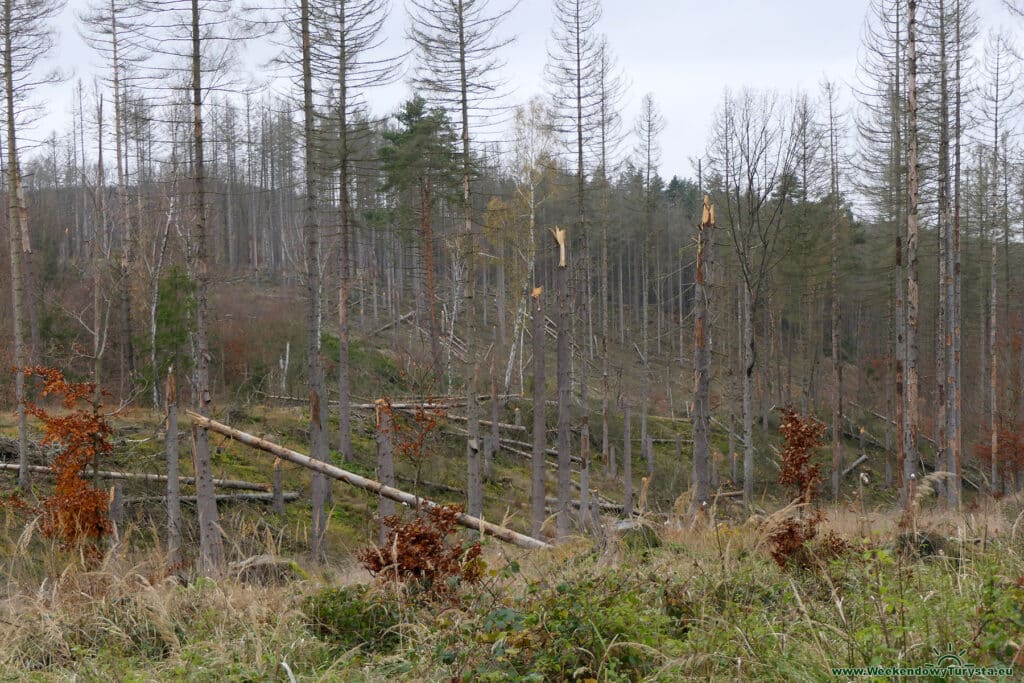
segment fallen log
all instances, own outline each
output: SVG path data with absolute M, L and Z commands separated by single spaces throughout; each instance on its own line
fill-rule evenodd
M 239 493 L 237 494 L 219 494 L 215 496 L 217 502 L 253 502 L 274 503 L 274 493 Z M 124 504 L 134 504 L 146 502 L 161 502 L 166 500 L 166 496 L 141 496 L 124 499 Z M 299 494 L 295 492 L 284 492 L 282 498 L 283 502 L 293 502 L 299 500 Z M 197 496 L 181 496 L 178 500 L 182 503 L 195 504 Z
M 372 337 L 393 327 L 397 324 L 399 324 L 410 318 L 414 315 L 415 311 L 410 311 L 410 312 L 400 316 L 399 318 L 392 320 L 385 324 L 370 332 L 366 336 L 367 338 Z
M 308 456 L 214 421 L 191 411 L 185 413 L 195 424 L 258 449 L 325 475 L 371 492 L 413 508 L 422 505 L 428 508 L 438 507 L 437 503 L 339 468 L 329 463 L 313 459 Z M 536 549 L 546 549 L 552 547 L 547 543 L 461 512 L 456 521 L 461 525 L 523 548 Z
M 849 405 L 864 411 L 883 421 L 895 426 L 895 420 L 863 406 L 853 401 L 848 401 Z M 934 446 L 937 447 L 935 440 L 923 433 L 919 433 L 919 438 L 930 443 Z
M 131 480 L 153 482 L 165 482 L 169 479 L 166 475 L 145 473 L 138 473 L 114 471 L 105 471 L 101 470 L 93 473 L 91 469 L 87 473 L 106 479 L 117 480 Z M 261 492 L 271 490 L 269 485 L 240 480 L 224 479 L 213 479 L 214 485 L 223 488 L 239 490 L 257 491 Z M 31 465 L 28 470 L 35 473 L 54 474 L 53 469 L 47 466 Z M 16 463 L 0 463 L 0 470 L 12 470 L 16 471 L 21 467 Z M 195 485 L 195 477 L 182 476 L 178 478 L 179 482 L 188 485 Z
M 621 512 L 623 509 L 623 505 L 611 502 L 599 501 L 599 505 L 600 509 L 606 511 Z M 549 496 L 545 498 L 546 504 L 556 506 L 559 504 L 558 498 Z M 571 505 L 579 509 L 581 503 L 578 499 L 571 500 Z
M 502 429 L 525 433 L 527 430 L 525 426 L 498 422 L 499 429 Z M 465 422 L 469 419 L 463 416 L 448 414 L 443 419 Z M 492 426 L 492 421 L 482 419 L 478 421 L 481 426 Z M 404 408 L 403 408 L 403 410 L 409 410 Z
M 867 460 L 867 455 L 865 454 L 858 458 L 842 472 L 843 477 L 847 476 L 857 468 L 862 463 Z

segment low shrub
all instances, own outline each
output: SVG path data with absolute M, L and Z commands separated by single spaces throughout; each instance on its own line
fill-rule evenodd
M 309 596 L 303 601 L 302 611 L 312 631 L 334 647 L 344 651 L 360 648 L 368 652 L 390 652 L 400 641 L 400 636 L 396 628 L 400 622 L 400 617 L 396 606 L 385 601 L 382 596 L 364 585 L 357 585 L 322 590 Z

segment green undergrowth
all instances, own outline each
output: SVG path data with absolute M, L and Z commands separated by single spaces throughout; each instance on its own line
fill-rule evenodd
M 1012 534 L 969 547 L 956 556 L 903 556 L 892 544 L 850 540 L 850 547 L 836 559 L 820 559 L 807 569 L 783 571 L 768 557 L 757 526 L 721 526 L 715 529 L 663 529 L 661 546 L 633 552 L 617 540 L 573 542 L 556 550 L 523 554 L 488 545 L 485 579 L 442 599 L 400 587 L 369 584 L 364 576 L 316 572 L 280 586 L 198 580 L 186 585 L 147 576 L 144 567 L 64 570 L 62 578 L 21 594 L 11 589 L 0 605 L 0 677 L 4 680 L 99 680 L 284 681 L 286 663 L 299 681 L 676 681 L 689 680 L 818 681 L 830 679 L 832 666 L 927 666 L 948 651 L 976 666 L 1020 666 L 1024 628 L 1024 557 Z

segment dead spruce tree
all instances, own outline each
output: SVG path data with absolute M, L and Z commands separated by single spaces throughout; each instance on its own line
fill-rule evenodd
M 574 320 L 580 352 L 578 371 L 578 383 L 582 407 L 581 430 L 582 439 L 589 442 L 588 367 L 593 361 L 593 331 L 591 277 L 587 222 L 586 154 L 591 145 L 596 128 L 599 40 L 596 27 L 601 15 L 601 0 L 555 0 L 553 6 L 555 20 L 552 33 L 553 42 L 548 54 L 546 77 L 550 86 L 556 132 L 562 137 L 574 163 L 574 181 L 575 221 L 571 231 L 573 257 L 571 277 L 575 312 Z M 570 417 L 559 414 L 559 422 L 568 421 Z M 558 449 L 564 448 L 560 440 Z
M 473 292 L 476 286 L 477 257 L 481 244 L 481 225 L 474 218 L 472 186 L 474 173 L 473 140 L 481 125 L 485 125 L 502 88 L 499 73 L 503 63 L 498 54 L 513 41 L 499 35 L 499 26 L 511 11 L 511 7 L 500 8 L 492 0 L 410 0 L 411 24 L 409 34 L 416 47 L 417 61 L 415 83 L 433 101 L 454 114 L 460 129 L 463 214 L 460 255 L 464 265 L 465 279 L 462 285 L 465 316 L 467 428 L 467 486 L 469 515 L 479 516 L 483 511 L 481 460 L 482 446 L 477 386 L 482 342 L 477 338 Z
M 697 246 L 694 303 L 694 364 L 693 467 L 694 494 L 691 504 L 693 513 L 704 512 L 709 504 L 711 487 L 710 419 L 711 354 L 712 350 L 711 337 L 710 300 L 711 296 L 709 278 L 713 263 L 715 212 L 709 197 L 705 195 L 701 220 L 697 232 Z
M 205 152 L 204 103 L 212 89 L 229 88 L 228 67 L 234 62 L 240 42 L 245 37 L 232 0 L 147 0 L 143 6 L 146 11 L 146 45 L 154 56 L 150 78 L 153 95 L 162 94 L 170 105 L 188 100 L 188 117 L 192 132 L 190 143 L 192 176 L 190 186 L 191 220 L 189 235 L 189 272 L 194 284 L 193 395 L 197 412 L 203 416 L 211 415 L 213 399 L 211 383 L 210 316 L 209 296 L 211 275 L 208 217 L 209 192 Z M 193 457 L 196 482 L 200 540 L 199 570 L 206 575 L 220 575 L 224 566 L 224 551 L 213 483 L 209 430 L 193 425 Z
M 366 118 L 365 96 L 371 89 L 391 84 L 400 73 L 400 60 L 394 57 L 379 54 L 384 42 L 382 31 L 389 14 L 389 3 L 385 0 L 328 0 L 311 5 L 311 66 L 313 75 L 333 91 L 333 98 L 328 104 L 328 114 L 335 129 L 336 140 L 332 154 L 325 148 L 321 157 L 337 164 L 338 300 L 338 327 L 339 451 L 346 460 L 352 456 L 351 425 L 351 400 L 349 358 L 350 334 L 349 312 L 351 287 L 354 216 L 351 188 L 353 177 L 355 121 Z
M 116 206 L 113 223 L 120 242 L 121 252 L 117 277 L 117 289 L 119 294 L 122 391 L 126 380 L 129 385 L 133 382 L 135 374 L 135 357 L 132 324 L 131 278 L 137 250 L 138 235 L 129 210 L 129 202 L 125 147 L 127 140 L 126 94 L 130 84 L 140 76 L 140 67 L 145 57 L 140 33 L 144 17 L 144 6 L 125 0 L 95 0 L 77 17 L 85 40 L 104 62 L 105 84 L 109 90 L 113 105 L 116 179 Z M 155 374 L 152 380 L 155 387 L 159 382 Z
M 648 425 L 651 385 L 649 300 L 651 284 L 651 241 L 654 228 L 655 194 L 654 184 L 661 153 L 658 139 L 665 126 L 665 121 L 652 96 L 649 92 L 642 100 L 640 113 L 635 124 L 635 134 L 638 140 L 635 152 L 638 167 L 643 175 L 643 240 L 640 258 L 641 280 L 641 357 L 642 369 L 641 424 L 641 442 L 647 462 L 645 475 L 650 479 L 654 469 L 653 453 L 648 440 Z
M 36 73 L 40 62 L 47 58 L 54 45 L 54 37 L 51 23 L 63 8 L 63 2 L 56 0 L 3 0 L 0 22 L 0 47 L 3 63 L 4 110 L 6 133 L 6 169 L 14 354 L 15 394 L 18 428 L 19 487 L 26 492 L 29 487 L 27 417 L 25 409 L 25 379 L 23 371 L 31 364 L 38 361 L 39 339 L 35 312 L 31 264 L 32 255 L 28 223 L 28 212 L 23 200 L 18 137 L 19 126 L 37 111 L 31 101 L 35 87 L 43 83 L 55 80 L 57 75 Z M 27 312 L 32 345 L 26 350 L 24 325 Z

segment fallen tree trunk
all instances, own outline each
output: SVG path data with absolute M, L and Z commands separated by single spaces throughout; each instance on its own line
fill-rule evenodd
M 225 502 L 253 502 L 274 503 L 274 493 L 239 493 L 237 494 L 217 494 L 215 497 L 218 503 Z M 161 502 L 166 500 L 166 496 L 145 496 L 125 498 L 123 504 L 135 504 L 145 502 Z M 295 492 L 284 492 L 282 498 L 283 502 L 293 502 L 299 499 L 299 494 Z M 181 496 L 178 500 L 182 503 L 195 504 L 197 496 Z
M 413 508 L 423 505 L 428 508 L 437 507 L 437 503 L 382 484 L 378 482 L 340 468 L 225 425 L 187 410 L 186 415 L 196 424 L 222 435 L 325 475 L 363 489 Z M 514 544 L 523 548 L 538 549 L 551 548 L 549 544 L 461 512 L 456 520 L 460 525 L 492 536 L 502 541 Z
M 498 427 L 502 429 L 525 433 L 527 430 L 525 426 L 498 422 Z M 444 420 L 452 420 L 462 422 L 466 422 L 467 418 L 463 416 L 448 414 L 444 416 Z M 479 420 L 479 425 L 491 427 L 494 421 L 484 420 Z M 402 410 L 410 410 L 404 408 Z
M 101 478 L 116 480 L 131 480 L 153 482 L 166 482 L 169 478 L 165 475 L 157 474 L 111 471 L 98 471 L 94 473 L 90 470 L 90 475 L 94 474 Z M 240 480 L 224 479 L 213 479 L 214 485 L 222 488 L 262 492 L 270 489 L 269 485 Z M 29 470 L 34 473 L 53 474 L 53 468 L 46 466 L 33 465 L 29 466 Z M 21 467 L 16 463 L 0 463 L 0 470 L 17 470 Z M 195 477 L 182 476 L 178 478 L 178 482 L 189 485 L 195 485 Z
M 599 505 L 600 509 L 606 511 L 621 512 L 623 509 L 623 505 L 611 502 L 599 501 Z M 557 506 L 558 502 L 557 497 L 549 496 L 545 498 L 546 504 L 550 506 Z M 580 499 L 575 499 L 570 502 L 572 506 L 579 508 L 581 503 Z

